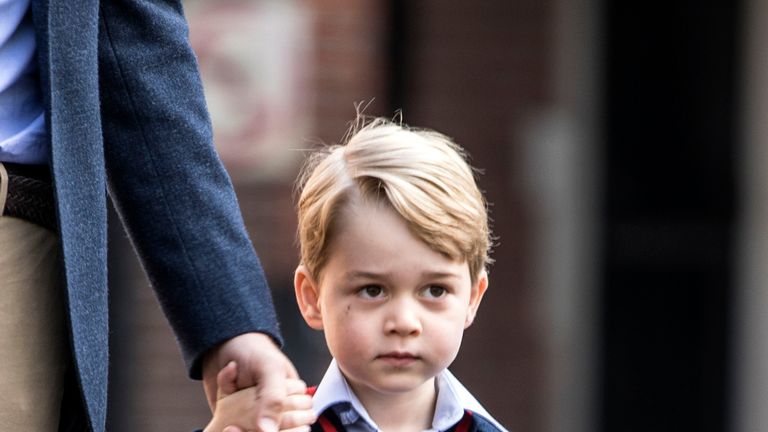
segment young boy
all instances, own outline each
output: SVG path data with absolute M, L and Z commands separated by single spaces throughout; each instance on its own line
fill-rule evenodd
M 311 156 L 300 178 L 301 193 L 298 204 L 298 234 L 302 260 L 295 273 L 295 293 L 301 313 L 310 327 L 323 331 L 334 361 L 313 393 L 313 408 L 318 417 L 312 431 L 505 431 L 447 369 L 458 353 L 464 330 L 472 324 L 488 284 L 490 236 L 486 205 L 461 148 L 445 136 L 433 131 L 412 129 L 380 118 L 366 124 L 359 118 L 345 145 L 331 146 Z M 215 413 L 229 423 L 238 424 L 237 414 Z

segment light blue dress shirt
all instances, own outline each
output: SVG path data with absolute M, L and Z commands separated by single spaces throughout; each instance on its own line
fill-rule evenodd
M 376 432 L 380 430 L 350 387 L 334 359 L 330 365 L 313 396 L 313 410 L 318 416 L 327 409 L 331 407 L 349 432 Z M 436 383 L 438 394 L 431 428 L 423 432 L 436 432 L 448 430 L 462 419 L 465 410 L 471 410 L 475 415 L 480 415 L 495 425 L 502 431 L 507 431 L 482 406 L 456 378 L 451 372 L 446 369 L 436 376 Z
M 48 143 L 45 127 L 44 112 L 37 68 L 35 34 L 29 10 L 30 0 L 0 0 L 0 161 L 33 164 L 48 164 Z

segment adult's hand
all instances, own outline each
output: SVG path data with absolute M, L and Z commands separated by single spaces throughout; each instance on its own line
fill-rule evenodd
M 213 412 L 217 398 L 217 374 L 231 361 L 237 362 L 237 390 L 256 386 L 257 402 L 253 414 L 256 418 L 257 432 L 277 432 L 289 392 L 287 379 L 298 379 L 298 375 L 294 367 L 269 336 L 259 333 L 247 333 L 235 337 L 214 348 L 205 357 L 203 363 L 203 384 L 210 408 Z
M 218 374 L 217 379 L 218 389 L 216 410 L 211 421 L 203 432 L 250 432 L 256 428 L 255 423 L 257 419 L 252 415 L 259 400 L 257 387 L 251 387 L 238 391 L 236 387 L 237 367 L 235 362 L 229 362 Z M 311 424 L 317 420 L 312 409 L 312 398 L 307 392 L 307 387 L 303 381 L 295 379 L 286 379 L 286 385 L 288 394 L 284 406 L 284 411 L 281 418 L 280 432 L 309 432 Z

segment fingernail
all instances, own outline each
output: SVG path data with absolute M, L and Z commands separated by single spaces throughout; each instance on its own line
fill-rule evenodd
M 278 432 L 278 429 L 277 424 L 273 419 L 265 417 L 266 418 L 261 418 L 258 422 L 259 429 L 263 432 Z

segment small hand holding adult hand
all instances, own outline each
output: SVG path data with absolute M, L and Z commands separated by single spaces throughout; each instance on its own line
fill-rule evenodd
M 203 432 L 243 432 L 238 426 L 227 426 L 233 423 L 236 424 L 242 424 L 247 428 L 251 427 L 249 423 L 252 419 L 249 415 L 249 411 L 252 407 L 253 395 L 255 388 L 251 387 L 238 393 L 236 388 L 237 368 L 236 364 L 233 360 L 225 366 L 217 375 L 217 387 L 216 404 L 213 417 L 211 421 Z M 241 423 L 243 421 L 247 422 L 245 424 Z
M 288 429 L 310 424 L 315 419 L 311 409 L 311 398 L 306 405 L 308 396 L 294 393 L 300 388 L 302 394 L 305 390 L 305 384 L 300 381 L 294 367 L 269 336 L 259 333 L 246 333 L 230 339 L 207 354 L 203 362 L 203 384 L 211 411 L 215 412 L 217 401 L 221 395 L 217 378 L 230 361 L 238 363 L 234 370 L 237 379 L 232 380 L 225 372 L 224 382 L 234 383 L 231 388 L 223 389 L 225 394 L 235 390 L 247 389 L 252 392 L 253 402 L 249 410 L 256 432 L 277 432 L 279 428 Z M 236 428 L 231 432 L 242 432 Z M 280 422 L 285 413 L 286 419 Z
M 257 389 L 253 387 L 238 391 L 236 387 L 237 367 L 235 362 L 230 362 L 217 374 L 217 401 L 213 419 L 210 424 L 206 427 L 205 432 L 243 432 L 255 430 L 255 417 L 251 414 L 258 399 Z M 288 379 L 286 383 L 288 393 L 284 406 L 285 410 L 281 418 L 280 432 L 309 432 L 309 425 L 317 419 L 312 410 L 312 398 L 306 394 L 306 386 L 303 381 L 296 379 Z
M 306 394 L 306 386 L 303 381 L 297 380 L 289 379 L 289 394 L 286 400 L 285 410 L 281 418 L 280 428 L 280 432 L 310 432 L 310 425 L 317 420 L 316 416 L 312 410 L 312 397 Z M 252 429 L 243 429 L 247 426 L 240 427 L 230 424 L 221 432 L 247 432 Z M 244 392 L 250 392 L 253 388 L 238 391 L 238 394 Z

